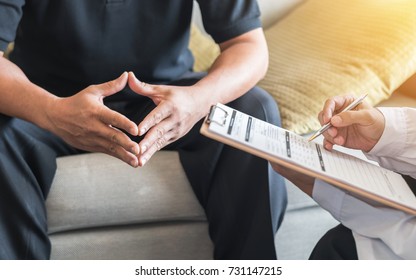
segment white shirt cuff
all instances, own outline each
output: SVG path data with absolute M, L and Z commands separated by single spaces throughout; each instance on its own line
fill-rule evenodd
M 340 221 L 341 217 L 341 212 L 344 199 L 346 193 L 336 187 L 319 179 L 316 179 L 314 185 L 312 196 L 315 201 L 323 208 L 329 212 L 336 220 Z
M 402 108 L 384 107 L 378 108 L 384 116 L 385 122 L 385 127 L 381 137 L 378 142 L 373 148 L 373 149 L 365 155 L 369 158 L 375 160 L 379 157 L 387 156 L 389 157 L 393 157 L 396 155 L 401 154 L 406 144 L 407 125 L 405 112 Z

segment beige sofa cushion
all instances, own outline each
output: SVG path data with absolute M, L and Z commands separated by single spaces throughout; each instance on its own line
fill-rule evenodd
M 198 202 L 180 164 L 178 153 L 174 151 L 159 151 L 143 168 L 133 168 L 118 159 L 104 154 L 92 153 L 57 158 L 57 172 L 50 193 L 46 202 L 48 218 L 49 235 L 52 243 L 51 259 L 211 259 L 213 255 L 213 246 L 208 234 L 208 227 L 204 211 Z
M 96 153 L 83 154 L 58 158 L 57 163 L 58 169 L 46 202 L 48 213 L 49 234 L 85 229 L 115 226 L 148 224 L 162 223 L 172 221 L 202 222 L 206 220 L 205 215 L 194 194 L 179 161 L 178 153 L 174 151 L 164 151 L 155 154 L 150 162 L 141 168 L 134 168 L 113 157 L 104 154 Z

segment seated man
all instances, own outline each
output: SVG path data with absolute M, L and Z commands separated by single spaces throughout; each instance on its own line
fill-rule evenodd
M 199 134 L 200 121 L 208 112 L 211 105 L 220 102 L 275 124 L 280 124 L 279 112 L 275 102 L 267 93 L 254 86 L 265 74 L 268 62 L 267 48 L 261 26 L 256 0 L 198 0 L 205 27 L 220 46 L 221 54 L 208 73 L 196 73 L 192 72 L 193 58 L 188 48 L 193 1 L 114 1 L 48 0 L 28 1 L 5 0 L 0 3 L 0 140 L 0 223 L 0 259 L 48 259 L 50 255 L 45 203 L 56 168 L 55 158 L 85 152 L 102 152 L 116 157 L 134 167 L 143 166 L 159 149 L 176 149 L 179 153 L 181 162 L 192 186 L 207 215 L 210 235 L 215 245 L 214 257 L 220 259 L 275 259 L 274 235 L 282 218 L 286 204 L 286 195 L 282 178 L 271 170 L 268 162 L 208 139 Z M 2 57 L 10 41 L 16 42 L 9 61 Z

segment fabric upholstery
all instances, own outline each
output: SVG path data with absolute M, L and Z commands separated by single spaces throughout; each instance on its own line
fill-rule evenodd
M 374 105 L 385 99 L 416 71 L 416 2 L 412 0 L 370 0 L 366 1 L 356 0 L 308 0 L 284 19 L 265 31 L 270 51 L 270 66 L 267 75 L 259 85 L 271 93 L 278 102 L 281 110 L 283 126 L 298 133 L 307 133 L 320 127 L 316 116 L 329 96 L 348 94 L 358 96 L 364 93 L 370 94 L 367 100 Z
M 58 158 L 57 163 L 58 169 L 46 203 L 49 225 L 49 233 L 52 244 L 52 259 L 182 259 L 186 258 L 205 259 L 212 258 L 213 245 L 208 235 L 206 218 L 203 210 L 195 196 L 180 164 L 177 151 L 162 151 L 154 155 L 151 161 L 142 168 L 133 168 L 117 159 L 104 154 L 92 153 Z M 177 244 L 186 244 L 186 246 L 177 246 Z
M 50 233 L 104 226 L 111 226 L 131 224 L 152 223 L 166 221 L 205 221 L 204 211 L 197 201 L 189 183 L 179 162 L 178 153 L 170 151 L 165 151 L 155 154 L 151 161 L 142 168 L 133 168 L 117 159 L 107 155 L 97 153 L 59 158 L 57 162 L 58 168 L 47 202 L 49 229 Z
M 51 234 L 52 250 L 51 259 L 78 259 L 82 260 L 91 259 L 127 259 L 156 260 L 161 259 L 165 260 L 176 259 L 212 259 L 213 253 L 213 248 L 211 240 L 207 236 L 207 222 L 172 222 L 150 223 L 140 225 L 134 224 L 122 226 L 116 226 L 102 227 L 73 231 Z
M 191 38 L 190 42 L 189 47 L 195 59 L 194 67 L 194 71 L 201 72 L 207 71 L 214 61 L 220 52 L 219 46 L 215 44 L 214 40 L 209 36 L 203 33 L 199 27 L 193 24 L 191 30 Z

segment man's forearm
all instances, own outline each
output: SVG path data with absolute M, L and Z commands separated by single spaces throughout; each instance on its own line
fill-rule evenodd
M 227 103 L 241 96 L 255 85 L 259 80 L 263 78 L 267 70 L 268 64 L 268 54 L 267 45 L 264 38 L 263 31 L 259 28 L 221 45 L 221 53 L 212 66 L 207 76 L 194 86 L 200 88 L 205 97 L 205 104 L 211 105 L 218 102 L 223 103 Z
M 47 120 L 45 112 L 48 103 L 57 98 L 45 90 L 30 82 L 29 80 L 20 68 L 2 56 L 0 58 L 0 69 L 3 69 L 0 73 L 0 112 L 6 115 L 23 119 L 36 124 L 42 127 L 46 128 L 47 124 Z

